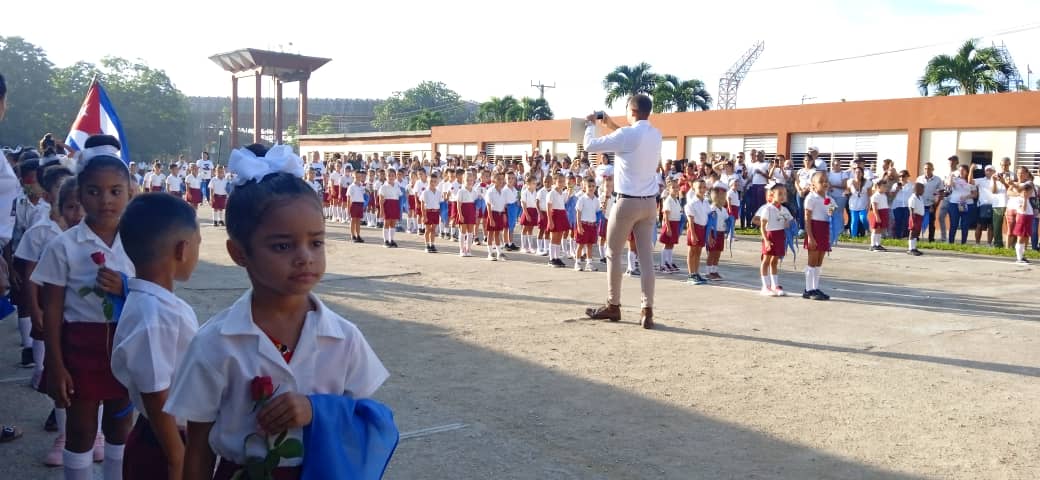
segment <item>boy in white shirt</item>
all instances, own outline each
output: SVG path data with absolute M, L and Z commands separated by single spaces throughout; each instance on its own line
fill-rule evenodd
M 577 244 L 575 266 L 575 271 L 597 271 L 596 267 L 591 263 L 591 248 L 596 243 L 597 233 L 597 215 L 600 211 L 600 201 L 596 196 L 596 180 L 590 177 L 586 181 L 583 192 L 577 196 L 576 207 L 577 224 L 576 228 L 577 234 L 576 238 Z M 580 264 L 583 257 L 585 261 L 584 267 Z
M 678 184 L 675 180 L 669 180 L 667 184 L 668 195 L 662 199 L 662 229 L 658 239 L 663 245 L 661 252 L 661 261 L 658 272 L 668 274 L 679 272 L 679 268 L 673 264 L 673 246 L 678 243 L 680 232 L 680 222 L 683 212 L 679 199 L 681 194 Z
M 874 192 L 870 199 L 868 223 L 871 229 L 871 252 L 886 252 L 887 250 L 881 244 L 883 234 L 888 229 L 890 212 L 887 191 L 890 189 L 884 181 L 880 181 L 874 185 Z
M 909 218 L 908 227 L 909 233 L 908 254 L 915 256 L 921 256 L 922 252 L 917 249 L 917 245 L 923 225 L 924 216 L 926 207 L 923 198 L 925 194 L 926 188 L 923 183 L 918 182 L 913 184 L 913 194 L 908 198 L 907 203 L 909 210 Z
M 708 281 L 699 274 L 700 258 L 707 241 L 706 236 L 706 228 L 711 208 L 710 202 L 706 197 L 708 189 L 705 181 L 700 179 L 693 182 L 687 195 L 685 211 L 688 218 L 687 227 L 687 243 L 689 248 L 687 258 L 688 276 L 687 283 L 694 285 L 703 285 Z
M 183 187 L 183 181 L 179 174 L 180 173 L 179 164 L 173 163 L 170 167 L 170 173 L 166 178 L 166 192 L 182 199 L 184 194 Z
M 440 223 L 441 215 L 441 204 L 444 197 L 438 192 L 439 180 L 439 174 L 436 172 L 432 172 L 429 177 L 429 183 L 428 188 L 423 188 L 419 194 L 418 207 L 422 221 L 425 226 L 424 235 L 427 253 L 438 253 L 435 246 L 436 230 L 436 226 Z
M 174 281 L 188 281 L 197 263 L 201 239 L 194 209 L 181 202 L 162 194 L 147 194 L 135 198 L 127 207 L 120 223 L 119 233 L 128 256 L 134 262 L 136 277 L 128 281 L 129 294 L 115 331 L 111 359 L 113 375 L 126 387 L 135 408 L 140 414 L 127 440 L 124 453 L 123 471 L 125 478 L 180 478 L 183 466 L 184 444 L 180 431 L 186 424 L 163 411 L 175 370 L 199 327 L 193 308 L 173 294 Z

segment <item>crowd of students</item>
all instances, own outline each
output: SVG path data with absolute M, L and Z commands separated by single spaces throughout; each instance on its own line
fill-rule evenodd
M 254 145 L 232 152 L 228 170 L 218 166 L 210 182 L 216 224 L 226 225 L 231 259 L 246 270 L 252 289 L 201 327 L 192 307 L 173 293 L 174 283 L 188 281 L 197 264 L 201 239 L 196 207 L 205 200 L 196 164 L 182 178 L 177 164 L 164 173 L 159 166 L 142 176 L 120 159 L 118 139 L 96 134 L 72 157 L 47 149 L 42 157 L 31 150 L 9 152 L 23 192 L 16 199 L 11 286 L 24 348 L 22 366 L 34 368 L 31 385 L 50 397 L 54 408 L 45 426 L 57 433 L 53 445 L 42 457 L 46 465 L 63 467 L 65 479 L 92 479 L 92 464 L 100 461 L 105 480 L 168 478 L 301 478 L 307 470 L 340 478 L 376 478 L 387 464 L 399 437 L 388 408 L 369 399 L 389 375 L 356 326 L 328 309 L 312 291 L 326 270 L 323 203 L 303 177 L 303 162 L 287 147 Z M 369 447 L 361 457 L 344 455 L 343 442 L 361 442 Z M 5 441 L 22 435 L 16 427 L 5 427 Z M 318 368 L 329 364 L 344 365 L 342 369 Z

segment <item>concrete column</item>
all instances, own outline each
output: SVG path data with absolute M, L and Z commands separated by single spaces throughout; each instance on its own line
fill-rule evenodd
M 298 129 L 299 135 L 306 135 L 308 131 L 307 128 L 307 101 L 308 97 L 307 90 L 308 79 L 302 79 L 299 83 L 299 100 L 298 104 L 299 118 L 299 127 Z
M 253 122 L 254 134 L 253 143 L 261 143 L 262 138 L 261 134 L 262 130 L 262 74 L 258 71 L 255 75 L 255 94 L 254 101 Z
M 907 132 L 907 144 L 906 167 L 912 179 L 922 174 L 921 161 L 921 136 L 922 132 L 920 128 L 909 128 Z
M 777 132 L 777 142 L 776 153 L 785 155 L 785 159 L 786 158 L 790 159 L 793 152 L 790 152 L 790 133 L 785 131 Z M 805 152 L 798 152 L 801 153 L 807 153 Z
M 231 149 L 238 148 L 238 139 L 237 135 L 238 131 L 238 79 L 233 73 L 231 77 L 232 81 L 230 115 L 230 121 L 229 144 Z
M 283 85 L 280 79 L 275 79 L 275 86 L 274 120 L 275 122 L 274 129 L 274 144 L 282 144 L 283 104 L 283 98 L 282 91 Z

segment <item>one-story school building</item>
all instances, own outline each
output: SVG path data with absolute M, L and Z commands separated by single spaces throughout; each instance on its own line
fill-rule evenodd
M 663 133 L 662 159 L 696 159 L 700 152 L 731 154 L 754 149 L 763 150 L 770 156 L 783 153 L 799 167 L 809 146 L 816 146 L 825 160 L 831 156 L 847 164 L 857 154 L 867 159 L 868 166 L 889 158 L 916 177 L 926 162 L 933 162 L 939 175 L 948 171 L 947 157 L 957 154 L 963 163 L 998 164 L 1003 157 L 1012 158 L 1013 166 L 1024 165 L 1035 172 L 1040 165 L 1040 92 L 1007 93 L 832 103 L 745 109 L 656 114 L 649 119 Z M 442 126 L 420 131 L 300 136 L 301 155 L 316 152 L 325 159 L 336 153 L 359 152 L 403 157 L 432 157 L 433 152 L 472 158 L 482 152 L 496 160 L 519 159 L 535 151 L 575 157 L 582 151 L 583 119 Z

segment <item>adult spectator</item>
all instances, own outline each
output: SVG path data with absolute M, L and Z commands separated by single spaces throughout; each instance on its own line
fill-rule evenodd
M 925 215 L 929 217 L 928 232 L 928 236 L 929 242 L 934 242 L 936 218 L 938 216 L 937 201 L 937 197 L 940 193 L 943 183 L 942 179 L 934 175 L 934 165 L 930 162 L 925 163 L 925 174 L 918 177 L 916 182 L 924 185 L 924 193 L 922 198 L 925 208 L 932 215 Z
M 961 232 L 961 244 L 965 244 L 967 239 L 968 231 L 973 228 L 976 220 L 976 199 L 978 194 L 971 171 L 971 165 L 958 165 L 957 176 L 952 176 L 949 185 L 950 190 L 947 201 L 947 209 L 950 220 L 948 231 L 948 243 L 955 243 L 957 231 Z
M 750 219 L 766 202 L 766 184 L 769 183 L 770 164 L 765 161 L 764 156 L 761 156 L 757 150 L 752 150 L 750 154 L 751 158 L 751 162 L 748 169 L 748 175 L 750 182 L 747 191 L 747 207 L 748 223 L 750 223 Z
M 1001 162 L 1001 170 L 990 177 L 990 189 L 993 208 L 992 227 L 991 234 L 993 238 L 993 245 L 998 248 L 1004 248 L 1005 228 L 1005 218 L 1007 202 L 1007 182 L 1013 178 L 1013 173 L 1010 168 L 1011 163 L 1010 158 L 1004 157 Z
M 981 245 L 981 236 L 983 231 L 988 231 L 987 244 L 992 245 L 994 241 L 993 219 L 993 208 L 994 199 L 993 188 L 995 169 L 992 165 L 986 165 L 984 171 L 984 176 L 974 181 L 978 197 L 977 221 L 975 225 L 975 241 L 976 245 Z
M 848 210 L 848 195 L 847 188 L 848 180 L 852 177 L 849 172 L 842 170 L 840 161 L 831 154 L 830 161 L 830 169 L 827 175 L 828 182 L 830 187 L 829 195 L 833 200 L 835 204 L 835 213 L 832 215 L 830 236 L 832 243 L 836 242 L 846 227 L 845 220 L 845 215 Z
M 630 98 L 627 105 L 628 126 L 620 127 L 608 116 L 594 113 L 587 116 L 584 141 L 585 150 L 596 153 L 614 152 L 614 187 L 616 202 L 609 218 L 606 239 L 607 245 L 608 297 L 605 306 L 586 309 L 586 315 L 594 319 L 621 320 L 620 301 L 622 275 L 621 256 L 624 245 L 630 234 L 634 235 L 641 265 L 653 265 L 653 237 L 657 214 L 657 201 L 660 193 L 656 172 L 660 164 L 662 137 L 660 131 L 651 125 L 648 119 L 652 109 L 652 100 L 648 96 L 640 94 Z M 654 274 L 652 268 L 641 274 L 642 306 L 640 324 L 647 329 L 653 328 Z M 613 133 L 596 138 L 596 117 L 602 117 L 601 123 Z
M 9 162 L 0 162 L 0 205 L 13 205 L 19 189 L 19 182 Z M 11 215 L 3 215 L 3 220 L 0 220 L 0 242 L 6 247 L 12 237 L 14 225 L 14 216 L 12 210 Z M 18 427 L 6 425 L 0 425 L 0 443 L 4 443 L 22 437 L 22 431 Z M 0 122 L 5 118 L 7 103 L 7 91 L 5 78 L 0 73 Z M 0 291 L 7 291 L 10 285 L 8 279 L 7 263 L 0 260 Z
M 209 183 L 213 176 L 214 168 L 215 168 L 214 164 L 210 159 L 209 152 L 203 151 L 201 154 L 201 158 L 196 161 L 195 164 L 198 169 L 201 182 L 201 187 L 203 198 L 207 204 L 210 202 L 210 198 Z
M 815 167 L 815 158 L 807 158 L 802 168 L 798 170 L 795 181 L 797 208 L 796 216 L 801 230 L 805 230 L 804 219 L 804 202 L 805 198 L 812 190 L 812 177 L 818 171 Z

